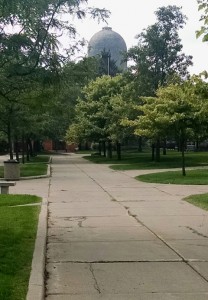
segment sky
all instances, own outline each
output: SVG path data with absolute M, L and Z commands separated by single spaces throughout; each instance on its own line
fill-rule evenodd
M 111 16 L 107 21 L 109 26 L 123 37 L 127 45 L 127 49 L 137 44 L 136 35 L 142 32 L 142 30 L 155 23 L 156 19 L 154 12 L 160 7 L 171 5 L 182 7 L 182 12 L 189 18 L 183 29 L 178 32 L 182 41 L 183 51 L 186 55 L 192 55 L 194 66 L 189 68 L 190 74 L 197 74 L 204 70 L 208 70 L 208 43 L 203 43 L 201 39 L 202 38 L 196 39 L 195 31 L 200 29 L 202 22 L 199 21 L 200 17 L 200 13 L 198 10 L 197 0 L 121 0 L 88 0 L 88 7 L 94 7 L 105 8 L 111 11 Z M 92 36 L 106 26 L 106 23 L 102 23 L 98 24 L 96 20 L 86 19 L 81 21 L 76 21 L 76 26 L 78 33 L 88 41 L 89 41 Z M 83 54 L 86 54 L 86 48 Z

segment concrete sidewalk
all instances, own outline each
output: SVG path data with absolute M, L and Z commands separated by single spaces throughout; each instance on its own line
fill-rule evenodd
M 91 164 L 83 159 L 78 155 L 53 156 L 52 175 L 50 189 L 48 211 L 49 215 L 48 226 L 46 300 L 95 300 L 99 299 L 112 300 L 170 300 L 174 299 L 187 300 L 208 300 L 208 213 L 181 200 L 185 196 L 192 194 L 208 192 L 208 186 L 185 186 L 149 184 L 136 181 L 133 176 L 138 175 L 139 171 L 119 172 L 111 170 L 108 166 Z

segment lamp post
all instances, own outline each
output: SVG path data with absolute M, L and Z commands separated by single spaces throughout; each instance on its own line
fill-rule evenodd
M 107 59 L 107 75 L 110 75 L 110 54 L 108 54 Z

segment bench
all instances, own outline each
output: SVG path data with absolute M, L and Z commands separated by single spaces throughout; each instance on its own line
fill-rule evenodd
M 9 186 L 15 186 L 16 184 L 16 182 L 11 181 L 7 182 L 9 181 L 0 181 L 1 193 L 2 194 L 8 194 L 9 192 Z

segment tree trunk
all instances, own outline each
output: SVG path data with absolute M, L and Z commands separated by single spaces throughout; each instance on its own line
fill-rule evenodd
M 22 162 L 24 165 L 25 161 L 25 138 L 23 133 L 22 135 Z
M 101 141 L 99 141 L 98 150 L 100 157 L 102 154 L 102 145 Z
M 155 159 L 155 145 L 156 144 L 152 143 L 152 161 L 156 160 Z
M 27 138 L 28 149 L 30 157 L 33 157 L 34 155 L 32 142 L 30 138 Z
M 78 149 L 81 150 L 82 150 L 82 143 L 79 143 L 78 145 Z
M 26 159 L 28 163 L 30 160 L 30 154 L 29 149 L 28 138 L 26 141 Z
M 107 148 L 108 152 L 107 150 L 107 155 L 109 159 L 112 159 L 112 143 L 109 139 L 108 141 L 108 147 Z
M 166 155 L 167 153 L 167 141 L 168 140 L 164 139 L 163 151 L 163 155 Z
M 186 176 L 185 163 L 185 151 L 183 146 L 182 153 L 182 175 L 185 176 Z
M 178 152 L 182 152 L 182 147 L 180 138 L 179 137 L 178 144 Z
M 161 140 L 157 139 L 156 144 L 156 162 L 160 162 L 160 141 Z
M 56 149 L 53 149 L 57 152 L 58 152 L 58 148 L 57 141 L 56 139 L 54 142 L 54 148 Z
M 37 141 L 34 141 L 34 148 L 33 146 L 34 150 L 34 154 L 36 157 L 37 153 L 41 152 L 41 145 L 39 140 L 35 140 Z
M 196 151 L 199 151 L 199 139 L 197 137 L 196 144 Z
M 117 141 L 116 143 L 117 149 L 117 156 L 118 160 L 121 160 L 121 143 Z
M 141 152 L 142 152 L 142 137 L 139 137 L 138 146 L 138 151 Z
M 186 176 L 185 163 L 185 147 L 186 143 L 185 138 L 184 129 L 182 129 L 181 134 L 181 144 L 182 160 L 182 175 L 185 176 Z
M 89 146 L 88 142 L 85 142 L 85 149 L 86 151 L 89 150 Z
M 8 138 L 9 150 L 10 160 L 13 160 L 13 147 L 12 143 L 11 130 L 11 125 L 9 121 L 8 126 Z
M 106 142 L 104 140 L 102 144 L 103 144 L 103 156 L 106 157 Z
M 15 151 L 16 159 L 19 163 L 19 150 L 18 139 L 19 138 L 15 137 Z

